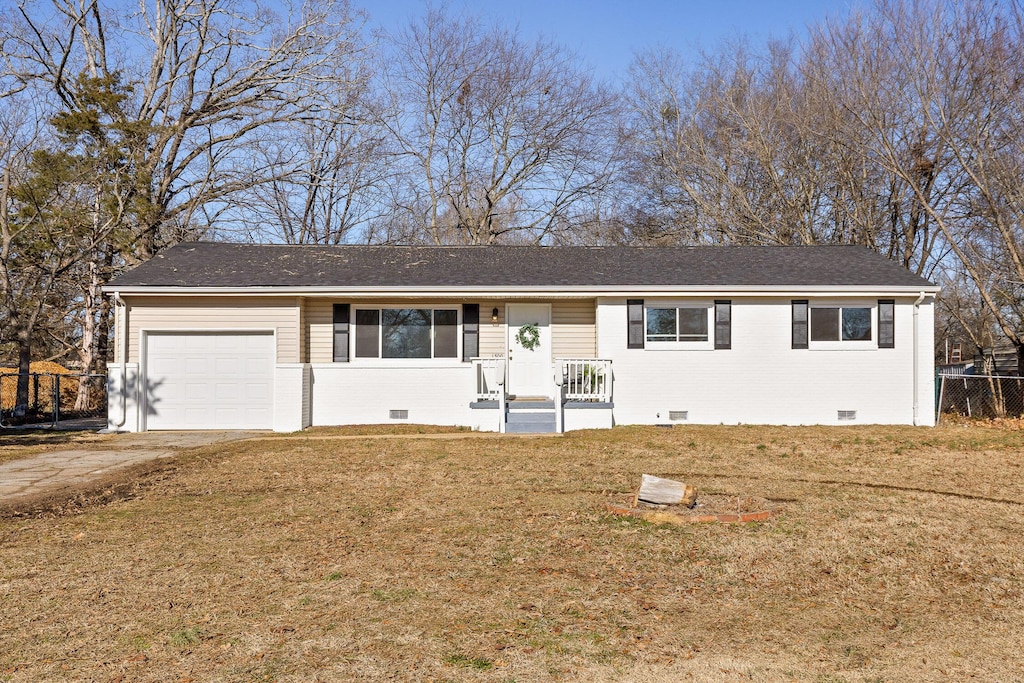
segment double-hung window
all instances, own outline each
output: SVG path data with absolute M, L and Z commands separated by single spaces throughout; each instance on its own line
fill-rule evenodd
M 383 308 L 375 309 L 357 308 L 355 312 L 355 358 L 412 359 L 447 358 L 453 359 L 458 358 L 458 310 L 454 308 L 418 308 Z
M 895 309 L 894 300 L 879 300 L 875 303 L 857 302 L 846 303 L 812 302 L 805 300 L 793 300 L 792 305 L 792 349 L 816 349 L 831 350 L 854 349 L 895 348 Z
M 646 347 L 652 349 L 662 348 L 697 349 L 711 348 L 710 328 L 712 307 L 708 305 L 678 305 L 651 303 L 645 307 L 645 337 Z
M 811 306 L 810 311 L 810 342 L 871 342 L 873 338 L 873 308 L 864 306 Z

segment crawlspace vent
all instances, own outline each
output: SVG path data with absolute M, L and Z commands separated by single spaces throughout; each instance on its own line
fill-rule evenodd
M 391 409 L 393 410 L 389 410 L 389 419 L 408 419 L 408 410 L 403 409 L 401 410 Z
M 837 416 L 839 421 L 851 421 L 856 419 L 856 410 L 839 410 Z
M 688 411 L 680 411 L 669 411 L 669 419 L 672 421 L 684 421 L 688 419 Z

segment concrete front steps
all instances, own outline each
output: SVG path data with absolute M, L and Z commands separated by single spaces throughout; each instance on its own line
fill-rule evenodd
M 547 399 L 517 399 L 506 402 L 506 433 L 556 433 L 555 401 Z

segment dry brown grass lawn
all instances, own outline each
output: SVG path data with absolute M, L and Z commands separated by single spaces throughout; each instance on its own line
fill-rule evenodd
M 0 680 L 194 681 L 309 680 L 870 681 L 1021 680 L 1024 669 L 1023 432 L 955 426 L 937 429 L 712 427 L 626 428 L 546 439 L 375 440 L 271 438 L 198 450 L 141 488 L 137 496 L 70 516 L 0 521 Z M 685 480 L 710 493 L 765 496 L 785 505 L 782 515 L 764 524 L 658 526 L 606 516 L 603 503 L 635 487 L 643 471 Z

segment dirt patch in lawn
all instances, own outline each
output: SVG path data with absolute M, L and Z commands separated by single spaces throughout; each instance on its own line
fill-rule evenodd
M 49 451 L 67 449 L 78 449 L 96 447 L 104 447 L 117 436 L 113 434 L 102 434 L 86 431 L 66 431 L 34 429 L 30 430 L 14 428 L 10 429 L 0 429 L 0 462 L 14 460 Z
M 408 435 L 431 434 L 474 433 L 469 428 L 457 426 L 407 424 L 391 425 L 381 425 L 351 425 L 327 427 L 311 427 L 300 432 L 268 435 L 268 438 L 287 438 L 301 436 L 348 436 L 371 435 Z
M 178 464 L 166 459 L 156 459 L 119 469 L 95 477 L 86 482 L 35 495 L 23 495 L 12 500 L 0 501 L 0 519 L 47 518 L 82 514 L 101 506 L 137 498 L 143 490 L 156 485 L 174 471 Z
M 678 427 L 575 433 L 559 439 L 327 440 L 293 436 L 200 448 L 176 459 L 177 467 L 150 474 L 130 498 L 87 505 L 72 515 L 0 520 L 0 593 L 5 621 L 19 627 L 0 630 L 0 680 L 351 680 L 834 681 L 979 679 L 1016 680 L 1024 666 L 1024 598 L 1022 432 L 986 429 Z M 782 513 L 763 523 L 669 526 L 606 514 L 606 502 L 627 498 L 644 472 L 692 483 L 708 495 L 786 501 Z

